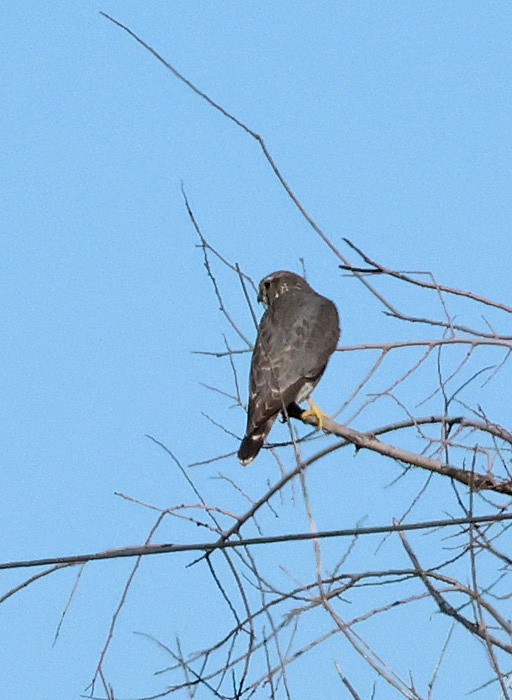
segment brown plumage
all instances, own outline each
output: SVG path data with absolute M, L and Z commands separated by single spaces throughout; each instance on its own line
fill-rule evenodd
M 246 466 L 256 457 L 280 412 L 285 411 L 289 405 L 307 399 L 325 371 L 329 358 L 335 349 L 340 335 L 338 312 L 333 302 L 319 294 L 300 276 L 288 271 L 277 271 L 267 276 L 260 282 L 258 299 L 268 307 L 260 323 L 251 365 L 247 427 L 238 454 L 241 463 Z

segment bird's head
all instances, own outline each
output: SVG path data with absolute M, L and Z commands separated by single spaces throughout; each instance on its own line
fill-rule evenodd
M 291 290 L 305 290 L 310 288 L 307 282 L 300 276 L 292 272 L 286 271 L 276 271 L 263 278 L 259 285 L 258 301 L 267 307 L 277 300 L 281 295 Z

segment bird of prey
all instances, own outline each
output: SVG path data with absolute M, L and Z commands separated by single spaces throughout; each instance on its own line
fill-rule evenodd
M 307 399 L 319 381 L 336 346 L 340 335 L 338 312 L 333 302 L 317 293 L 301 276 L 288 271 L 275 271 L 260 281 L 258 300 L 267 307 L 261 320 L 251 362 L 247 426 L 238 454 L 239 461 L 245 466 L 255 459 L 280 412 L 286 417 L 292 413 L 297 416 L 298 403 Z M 321 428 L 321 414 L 311 401 L 310 406 Z

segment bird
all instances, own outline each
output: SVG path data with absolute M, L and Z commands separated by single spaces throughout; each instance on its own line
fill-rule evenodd
M 334 303 L 314 290 L 304 278 L 290 271 L 278 270 L 264 277 L 259 284 L 258 299 L 266 308 L 259 325 L 257 339 L 253 350 L 250 373 L 246 431 L 238 452 L 238 459 L 244 467 L 255 459 L 263 445 L 278 415 L 282 412 L 286 420 L 289 415 L 316 415 L 320 430 L 322 426 L 322 414 L 308 397 L 320 380 L 337 345 L 341 332 L 338 312 Z M 311 411 L 303 412 L 297 404 L 308 399 Z

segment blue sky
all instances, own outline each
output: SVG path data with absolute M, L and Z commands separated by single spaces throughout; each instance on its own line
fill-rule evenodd
M 204 412 L 240 437 L 245 413 L 225 396 L 206 390 L 203 383 L 234 393 L 229 363 L 191 353 L 195 350 L 223 350 L 223 333 L 232 347 L 244 347 L 218 309 L 180 190 L 182 182 L 205 238 L 256 281 L 276 268 L 300 271 L 303 258 L 311 284 L 338 303 L 346 345 L 430 336 L 432 330 L 405 327 L 383 316 L 374 299 L 337 269 L 337 262 L 293 206 L 273 176 L 256 143 L 169 75 L 155 59 L 98 13 L 101 9 L 128 25 L 204 91 L 261 135 L 301 203 L 347 256 L 359 263 L 341 239 L 347 236 L 372 257 L 395 270 L 431 270 L 440 282 L 506 302 L 512 297 L 508 256 L 511 218 L 512 8 L 509 3 L 249 2 L 56 3 L 8 3 L 0 30 L 2 51 L 0 317 L 1 321 L 0 416 L 2 561 L 87 552 L 142 543 L 155 519 L 154 512 L 121 499 L 115 492 L 161 508 L 196 500 L 170 459 L 145 437 L 148 433 L 167 445 L 184 465 L 235 451 L 239 443 L 203 417 Z M 131 562 L 94 563 L 86 568 L 55 647 L 52 640 L 74 583 L 75 570 L 59 572 L 9 598 L 1 607 L 3 698 L 78 698 L 91 679 Z M 191 558 L 182 555 L 145 561 L 128 601 L 108 663 L 109 677 L 121 699 L 160 691 L 171 681 L 150 674 L 169 663 L 164 654 L 132 631 L 143 631 L 171 644 L 179 634 L 190 651 L 202 646 L 205 618 L 222 627 L 226 613 L 206 572 L 184 568 Z M 363 517 L 366 524 L 388 523 L 403 512 L 419 488 L 420 478 L 385 491 L 398 472 L 390 463 L 368 459 L 367 468 L 349 463 L 342 477 L 329 467 L 330 486 L 322 492 L 321 473 L 311 475 L 321 527 L 352 527 Z M 246 471 L 233 457 L 192 471 L 207 501 L 241 512 L 247 505 L 218 474 L 232 478 L 255 499 L 280 473 L 270 456 L 264 455 Z M 327 411 L 339 407 L 371 366 L 368 356 L 338 355 L 317 392 Z M 344 654 L 331 647 L 327 661 L 320 653 L 310 662 L 330 668 L 323 682 L 299 668 L 292 683 L 310 698 L 343 697 L 332 664 Z M 215 263 L 217 280 L 243 333 L 253 339 L 255 328 L 236 277 Z M 289 491 L 278 520 L 262 515 L 268 533 L 307 530 L 307 520 Z M 505 424 L 511 408 L 505 369 L 500 382 L 489 385 L 479 400 Z M 206 533 L 174 522 L 163 528 L 159 541 L 195 541 Z M 385 404 L 355 422 L 363 431 L 397 418 L 396 407 Z M 452 505 L 441 488 L 435 506 L 426 502 L 416 517 L 441 517 Z M 314 567 L 311 551 L 294 544 L 299 579 Z M 32 573 L 2 572 L 3 592 Z M 479 684 L 484 669 L 476 663 L 468 672 L 466 691 Z M 410 312 L 417 312 L 415 291 L 407 298 L 399 288 L 397 299 Z M 243 398 L 246 391 L 248 355 L 237 364 Z M 275 548 L 261 564 L 272 572 L 283 553 Z M 398 372 L 392 361 L 382 369 L 382 386 Z M 445 694 L 459 684 L 448 672 L 442 681 Z M 391 629 L 382 629 L 382 644 L 395 644 Z M 426 634 L 438 644 L 435 615 Z M 366 688 L 364 670 L 354 665 L 355 676 Z M 436 381 L 425 374 L 425 395 Z M 374 544 L 359 556 L 374 557 Z M 364 503 L 352 496 L 364 491 Z

